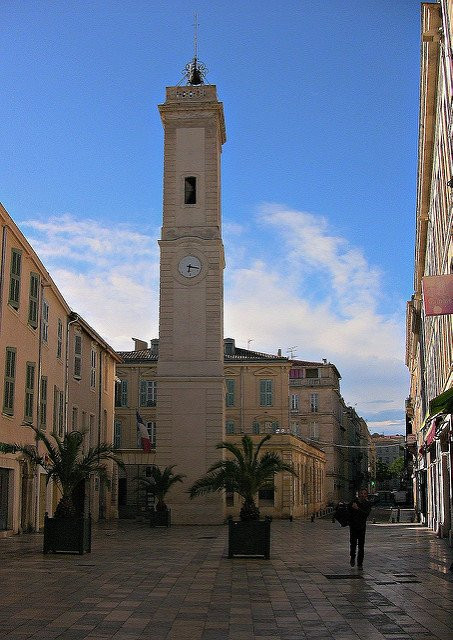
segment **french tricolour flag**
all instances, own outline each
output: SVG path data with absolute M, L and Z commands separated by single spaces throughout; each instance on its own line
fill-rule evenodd
M 136 416 L 137 430 L 141 440 L 141 445 L 144 452 L 150 452 L 151 448 L 151 443 L 148 431 L 146 427 L 140 414 L 136 410 Z

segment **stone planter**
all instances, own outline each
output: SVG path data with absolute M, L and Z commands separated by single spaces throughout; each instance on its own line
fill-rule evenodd
M 270 533 L 271 517 L 264 520 L 252 521 L 234 521 L 231 517 L 228 520 L 228 558 L 232 558 L 236 556 L 259 557 L 270 558 Z
M 91 514 L 86 518 L 49 518 L 46 512 L 44 523 L 44 534 L 43 553 L 56 552 L 75 553 L 82 554 L 86 552 L 91 553 Z
M 160 511 L 152 510 L 150 514 L 150 526 L 153 527 L 167 527 L 167 528 L 171 526 L 171 509 L 167 509 L 166 511 Z

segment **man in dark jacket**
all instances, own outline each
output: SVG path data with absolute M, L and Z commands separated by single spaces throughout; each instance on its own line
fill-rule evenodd
M 366 529 L 366 522 L 371 510 L 371 505 L 368 499 L 368 492 L 366 488 L 361 488 L 358 492 L 357 496 L 349 505 L 350 546 L 350 565 L 355 566 L 356 552 L 357 546 L 357 566 L 359 570 L 363 568 L 364 549 Z

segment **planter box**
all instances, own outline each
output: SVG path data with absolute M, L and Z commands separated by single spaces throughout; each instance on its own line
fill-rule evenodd
M 56 552 L 75 553 L 82 554 L 85 552 L 91 552 L 91 515 L 86 518 L 49 518 L 46 513 L 44 524 L 44 536 L 43 553 Z
M 234 521 L 229 517 L 228 524 L 228 558 L 233 558 L 234 556 L 263 557 L 266 559 L 270 559 L 270 532 L 271 518 L 266 518 L 265 520 L 253 521 Z
M 167 527 L 167 528 L 171 526 L 171 509 L 167 509 L 166 511 L 151 511 L 150 516 L 150 526 L 153 527 Z

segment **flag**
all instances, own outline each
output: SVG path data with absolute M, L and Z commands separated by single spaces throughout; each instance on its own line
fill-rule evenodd
M 136 415 L 137 431 L 141 441 L 141 445 L 144 452 L 150 452 L 151 447 L 151 443 L 148 431 L 146 427 L 140 414 L 136 410 Z

